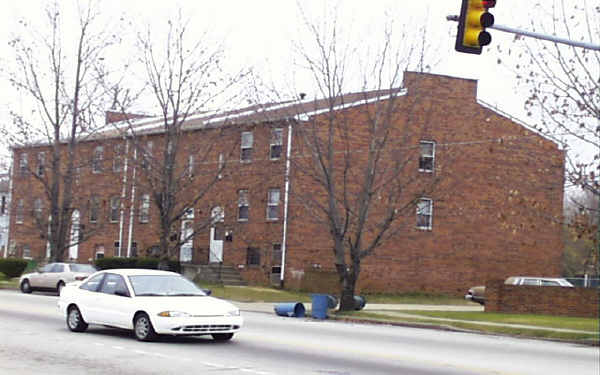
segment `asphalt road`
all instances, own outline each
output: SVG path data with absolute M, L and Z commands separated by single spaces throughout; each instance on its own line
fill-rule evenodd
M 600 373 L 600 348 L 561 343 L 504 337 L 379 325 L 358 324 L 279 317 L 273 314 L 245 312 L 246 326 L 231 342 L 217 343 L 208 338 L 162 338 L 159 342 L 145 343 L 136 341 L 130 332 L 92 326 L 84 333 L 71 333 L 56 308 L 57 296 L 39 294 L 25 295 L 15 291 L 0 291 L 0 375 L 41 374 L 126 374 L 255 374 L 266 375 L 289 374 L 342 375 L 367 374 L 492 374 L 497 375 L 558 374 L 596 375 Z

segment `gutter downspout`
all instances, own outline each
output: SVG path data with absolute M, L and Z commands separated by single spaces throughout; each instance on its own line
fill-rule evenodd
M 9 188 L 7 200 L 6 205 L 6 209 L 5 213 L 7 216 L 7 220 L 6 243 L 4 251 L 4 258 L 8 258 L 8 251 L 10 243 L 10 231 L 11 217 L 12 209 L 11 211 L 12 204 L 12 200 L 13 178 L 12 173 L 14 169 L 14 161 L 13 157 L 15 152 L 11 152 L 11 159 L 8 176 L 9 180 Z
M 292 137 L 292 122 L 288 119 L 288 131 L 287 140 L 286 161 L 285 178 L 284 199 L 284 216 L 283 227 L 282 250 L 281 264 L 280 281 L 280 286 L 283 287 L 284 285 L 285 266 L 287 245 L 287 231 L 288 217 L 289 195 L 289 181 L 291 164 L 290 157 L 291 159 Z
M 128 164 L 128 156 L 127 158 L 129 147 L 129 139 L 126 139 L 125 153 L 125 161 L 123 171 L 123 184 L 121 197 L 120 202 L 120 209 L 119 232 L 119 240 L 118 257 L 121 257 L 122 253 L 123 243 L 124 216 L 124 202 L 126 195 L 127 174 Z
M 127 257 L 131 257 L 131 251 L 133 235 L 133 227 L 135 211 L 135 203 L 136 181 L 136 174 L 137 152 L 137 147 L 134 147 L 134 153 L 133 157 L 134 163 L 132 174 L 132 183 L 131 200 L 129 222 L 128 238 Z

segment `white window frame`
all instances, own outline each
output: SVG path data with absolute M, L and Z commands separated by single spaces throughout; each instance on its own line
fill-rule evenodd
M 141 167 L 145 170 L 150 172 L 151 168 L 153 153 L 153 141 L 148 141 L 146 145 L 146 149 L 144 150 L 143 151 L 142 159 L 142 163 Z
M 31 247 L 27 244 L 26 243 L 23 247 L 23 251 L 22 258 L 25 259 L 32 259 L 31 252 Z
M 247 189 L 241 189 L 239 190 L 238 191 L 238 221 L 248 221 L 249 219 L 249 190 Z M 240 217 L 242 207 L 246 207 L 247 209 L 247 217 L 244 218 Z
M 429 173 L 433 173 L 435 169 L 435 153 L 436 143 L 433 141 L 420 141 L 419 148 L 419 172 Z M 421 159 L 431 159 L 431 167 L 430 169 L 421 167 Z M 425 145 L 431 145 L 431 154 L 424 154 L 423 151 L 423 146 Z
M 91 196 L 89 202 L 89 219 L 90 223 L 94 223 L 98 222 L 100 205 L 97 196 Z
M 223 171 L 225 163 L 224 155 L 223 153 L 219 153 L 218 162 L 218 179 L 222 179 L 223 177 L 222 171 Z
M 24 201 L 23 199 L 19 199 L 17 202 L 16 210 L 15 215 L 16 216 L 15 220 L 17 224 L 23 224 L 24 220 Z
M 119 222 L 120 214 L 120 197 L 116 196 L 114 196 L 110 198 L 110 207 L 109 220 L 112 224 L 113 223 Z
M 103 146 L 97 146 L 94 150 L 93 156 L 92 159 L 92 173 L 102 173 L 103 167 L 102 169 L 103 159 L 103 155 L 104 151 Z
M 33 208 L 34 217 L 35 219 L 40 220 L 42 219 L 43 207 L 43 203 L 42 199 L 38 197 L 34 201 L 34 210 Z
M 421 198 L 417 203 L 416 211 L 417 219 L 417 228 L 423 230 L 432 230 L 433 208 L 433 200 L 429 198 Z M 422 220 L 420 220 L 420 217 L 426 217 L 427 221 L 426 225 L 421 225 Z
M 148 194 L 143 194 L 141 195 L 140 204 L 140 214 L 139 219 L 140 223 L 148 223 L 150 218 L 150 195 Z
M 271 135 L 270 148 L 269 152 L 270 160 L 277 160 L 281 159 L 281 157 L 283 149 L 282 147 L 283 143 L 283 128 L 274 128 L 272 129 L 271 130 Z M 278 146 L 279 148 L 279 156 L 274 157 L 273 154 L 273 150 Z
M 281 196 L 281 192 L 279 188 L 272 188 L 268 190 L 267 197 L 267 211 L 266 216 L 268 221 L 269 220 L 274 221 L 279 220 L 279 208 Z M 272 192 L 277 194 L 277 200 L 275 201 L 271 198 L 273 198 Z M 270 215 L 273 208 L 275 213 L 275 216 Z
M 250 131 L 246 132 L 242 132 L 241 135 L 241 149 L 240 158 L 241 162 L 246 163 L 250 163 L 252 160 L 253 138 L 253 133 Z M 249 150 L 249 155 L 244 155 L 244 150 Z
M 22 176 L 26 176 L 28 173 L 28 154 L 24 152 L 20 154 L 19 159 L 19 167 L 20 175 Z
M 119 172 L 123 171 L 123 145 L 119 143 L 114 145 L 113 152 L 114 152 L 112 168 L 113 172 Z
M 45 162 L 46 158 L 45 156 L 45 152 L 39 152 L 37 155 L 38 166 L 37 167 L 37 173 L 38 177 L 43 177 L 45 173 L 45 167 L 46 163 Z
M 194 155 L 189 154 L 191 155 L 188 156 L 187 173 L 189 178 L 195 177 L 194 176 Z

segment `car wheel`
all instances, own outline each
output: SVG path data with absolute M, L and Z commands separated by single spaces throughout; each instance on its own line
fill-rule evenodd
M 20 285 L 20 289 L 22 292 L 23 293 L 31 293 L 32 291 L 32 289 L 28 279 L 26 279 L 22 281 Z
M 151 341 L 156 339 L 157 335 L 153 327 L 149 317 L 146 313 L 140 313 L 135 317 L 134 322 L 134 333 L 137 339 L 141 341 Z
M 67 317 L 67 325 L 70 330 L 74 332 L 83 332 L 88 328 L 88 324 L 84 321 L 79 309 L 75 306 L 71 306 L 68 310 Z
M 212 334 L 213 339 L 217 341 L 228 341 L 232 339 L 234 335 L 234 333 L 214 333 L 216 334 Z
M 65 285 L 66 284 L 62 281 L 60 281 L 57 285 L 56 291 L 59 296 L 60 296 L 61 292 Z

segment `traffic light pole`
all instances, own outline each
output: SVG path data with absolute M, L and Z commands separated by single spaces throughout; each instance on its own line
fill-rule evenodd
M 551 41 L 557 43 L 564 44 L 576 47 L 598 51 L 600 51 L 600 45 L 595 45 L 590 43 L 574 41 L 569 39 L 561 38 L 549 35 L 522 30 L 506 26 L 495 24 L 486 28 L 494 29 L 505 32 L 534 38 L 539 39 Z M 455 15 L 450 15 L 446 17 L 448 21 L 452 21 L 459 22 L 459 17 Z

